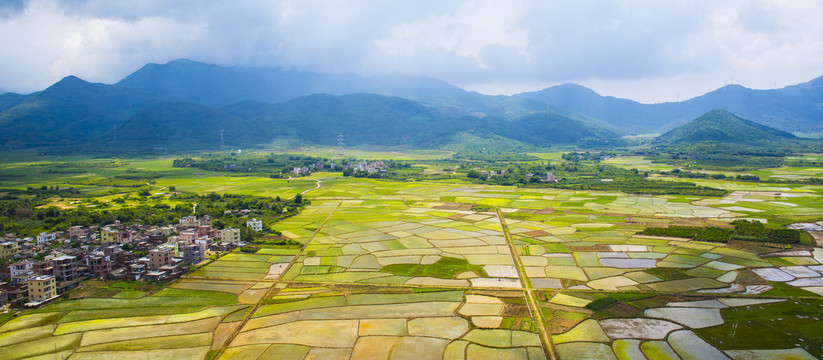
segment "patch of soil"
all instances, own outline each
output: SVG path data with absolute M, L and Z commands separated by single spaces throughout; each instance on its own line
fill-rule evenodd
M 450 210 L 467 211 L 471 211 L 473 206 L 472 204 L 458 203 L 448 202 L 441 205 L 433 207 L 436 209 Z
M 551 236 L 551 234 L 545 231 L 541 230 L 531 230 L 533 231 L 524 232 L 523 234 L 533 237 L 538 237 Z

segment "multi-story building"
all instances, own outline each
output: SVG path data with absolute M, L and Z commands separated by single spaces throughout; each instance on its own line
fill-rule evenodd
M 179 237 L 178 235 L 179 239 L 180 240 L 188 242 L 193 242 L 195 238 L 196 239 L 197 235 L 196 231 L 190 230 L 185 230 L 180 232 Z
M 20 252 L 20 248 L 19 244 L 15 241 L 8 241 L 0 243 L 0 258 L 6 259 L 12 257 Z
M 74 256 L 61 256 L 51 260 L 54 270 L 54 275 L 58 282 L 75 281 L 77 278 L 77 258 Z
M 216 233 L 217 232 L 213 229 L 212 229 L 211 225 L 201 225 L 197 227 L 196 231 L 196 235 L 197 237 L 201 237 L 205 236 L 214 237 Z
M 253 229 L 251 230 L 258 231 L 262 231 L 262 220 L 259 220 L 255 218 L 251 219 L 246 222 L 246 226 L 247 226 Z
M 10 275 L 12 278 L 19 275 L 33 273 L 35 266 L 34 268 L 35 263 L 30 260 L 22 260 L 15 263 L 9 265 Z
M 72 238 L 77 238 L 86 235 L 87 231 L 83 226 L 78 225 L 74 226 L 73 226 L 68 229 L 69 237 Z
M 184 227 L 195 227 L 200 225 L 198 220 L 196 216 L 184 216 L 186 217 L 181 217 L 179 221 L 179 224 Z
M 100 238 L 102 244 L 112 243 L 116 243 L 118 241 L 119 233 L 121 231 L 111 228 L 105 227 L 100 230 Z
M 197 244 L 193 244 L 191 245 L 186 245 L 183 250 L 183 259 L 184 263 L 192 265 L 197 264 L 205 260 L 205 246 Z
M 55 277 L 50 275 L 41 275 L 28 279 L 28 292 L 29 300 L 35 302 L 42 302 L 57 296 L 56 281 Z
M 149 251 L 149 269 L 156 270 L 163 266 L 171 264 L 172 255 L 171 251 L 167 248 L 162 248 Z
M 136 263 L 128 266 L 128 271 L 125 275 L 126 280 L 136 281 L 141 280 L 147 271 L 146 265 L 142 263 Z
M 40 245 L 50 242 L 56 239 L 58 234 L 54 233 L 41 232 L 36 238 L 37 240 L 37 244 Z
M 33 267 L 34 272 L 38 275 L 53 275 L 54 271 L 53 264 L 50 260 L 43 260 L 45 261 L 41 261 L 34 263 L 34 269 Z
M 218 234 L 220 241 L 224 242 L 235 243 L 240 242 L 240 229 L 227 228 L 229 229 L 218 230 Z
M 85 258 L 85 262 L 88 269 L 87 271 L 95 277 L 106 277 L 112 269 L 112 261 L 109 255 L 101 252 L 90 254 Z

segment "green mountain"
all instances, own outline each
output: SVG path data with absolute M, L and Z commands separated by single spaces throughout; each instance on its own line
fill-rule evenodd
M 0 96 L 0 111 L 7 109 L 16 105 L 25 100 L 26 97 L 27 96 L 13 93 L 6 93 L 1 95 Z
M 614 138 L 618 135 L 604 126 L 596 126 L 596 124 L 588 124 L 583 121 L 558 113 L 548 111 L 534 113 L 509 121 L 490 122 L 487 129 L 502 136 L 538 146 L 546 144 L 567 144 L 576 143 L 588 139 Z
M 466 91 L 438 80 L 406 77 L 363 77 L 351 74 L 330 75 L 265 68 L 220 67 L 182 59 L 165 64 L 149 64 L 114 85 L 94 84 L 69 76 L 42 91 L 28 95 L 0 94 L 0 146 L 9 148 L 43 146 L 74 146 L 86 144 L 101 147 L 154 147 L 212 149 L 219 148 L 222 129 L 224 146 L 250 147 L 285 138 L 309 144 L 335 145 L 338 133 L 344 134 L 346 144 L 403 145 L 422 147 L 437 147 L 472 138 L 472 143 L 511 141 L 524 144 L 515 147 L 561 144 L 605 144 L 604 140 L 626 134 L 671 129 L 712 109 L 722 108 L 784 131 L 814 132 L 823 130 L 823 78 L 777 90 L 753 90 L 733 85 L 684 102 L 647 105 L 629 100 L 602 96 L 582 86 L 569 84 L 514 96 L 490 96 Z M 661 143 L 710 140 L 723 141 L 765 141 L 774 137 L 785 138 L 785 133 L 750 122 L 739 125 L 691 125 L 660 138 Z
M 381 145 L 385 146 L 406 145 L 430 148 L 451 144 L 462 139 L 459 134 L 473 131 L 490 137 L 535 145 L 568 144 L 587 138 L 614 137 L 613 133 L 597 129 L 574 119 L 556 113 L 538 113 L 510 121 L 503 119 L 458 116 L 407 99 L 370 94 L 339 95 L 311 95 L 280 103 L 242 102 L 219 108 L 184 102 L 163 102 L 148 106 L 117 127 L 118 144 L 113 144 L 114 130 L 110 130 L 99 139 L 98 146 L 135 147 L 164 147 L 170 149 L 216 149 L 220 147 L 220 131 L 225 146 L 247 148 L 271 143 L 277 139 L 294 139 L 306 144 L 336 145 L 338 134 L 343 134 L 346 145 Z
M 115 86 L 154 94 L 167 100 L 192 102 L 212 106 L 224 106 L 243 101 L 281 102 L 308 95 L 322 93 L 338 95 L 360 93 L 369 93 L 410 98 L 418 98 L 426 96 L 456 96 L 466 92 L 464 90 L 439 80 L 420 77 L 365 77 L 352 74 L 323 74 L 304 71 L 288 71 L 277 68 L 245 67 L 224 67 L 202 63 L 186 59 L 178 59 L 165 64 L 150 63 L 118 82 Z
M 688 123 L 671 130 L 657 138 L 656 142 L 660 144 L 680 144 L 702 142 L 708 142 L 752 144 L 797 139 L 792 134 L 740 118 L 725 110 L 712 110 Z
M 69 76 L 42 91 L 27 96 L 23 99 L 16 98 L 17 103 L 0 112 L 0 145 L 13 146 L 37 146 L 74 144 L 88 142 L 98 138 L 104 133 L 150 104 L 157 101 L 156 97 L 142 92 L 120 88 L 110 85 L 89 83 L 73 76 Z
M 256 135 L 255 129 L 250 129 L 243 125 L 243 119 L 221 110 L 197 104 L 181 102 L 160 102 L 148 106 L 117 127 L 116 143 L 114 139 L 114 130 L 108 131 L 98 142 L 102 144 L 112 144 L 117 147 L 164 147 L 177 149 L 188 148 L 197 149 L 208 148 L 219 149 L 220 143 L 220 130 L 224 130 L 224 138 L 232 140 L 239 139 L 256 140 L 263 143 L 263 138 Z M 228 141 L 227 145 L 240 145 Z
M 771 90 L 756 90 L 737 85 L 729 85 L 697 97 L 684 101 L 653 104 L 645 104 L 631 100 L 600 95 L 588 88 L 574 84 L 559 85 L 534 92 L 530 92 L 514 95 L 515 98 L 525 98 L 541 102 L 547 105 L 583 114 L 635 133 L 665 131 L 687 122 L 713 109 L 724 109 L 756 122 L 786 131 L 799 132 L 823 132 L 823 76 L 808 82 Z

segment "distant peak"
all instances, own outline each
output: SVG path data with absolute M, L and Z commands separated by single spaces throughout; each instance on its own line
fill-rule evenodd
M 198 64 L 203 64 L 205 63 L 195 61 L 185 58 L 180 58 L 173 60 L 166 63 L 166 65 L 179 65 Z
M 72 75 L 68 75 L 60 80 L 59 82 L 85 82 L 85 81 L 76 76 Z
M 63 88 L 73 86 L 83 85 L 88 84 L 88 82 L 73 75 L 70 75 L 63 78 L 59 81 L 50 86 L 49 89 L 58 88 Z

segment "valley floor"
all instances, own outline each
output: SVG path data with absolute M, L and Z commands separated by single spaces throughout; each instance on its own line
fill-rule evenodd
M 299 248 L 264 246 L 256 254 L 233 252 L 158 291 L 125 290 L 62 301 L 23 313 L 0 326 L 0 359 L 77 359 L 435 359 L 659 359 L 755 359 L 778 358 L 811 359 L 823 357 L 823 250 L 815 244 L 795 245 L 790 251 L 737 240 L 723 244 L 635 235 L 649 225 L 724 225 L 735 219 L 802 219 L 823 224 L 823 186 L 772 186 L 765 184 L 718 182 L 733 192 L 722 198 L 630 195 L 619 193 L 522 188 L 428 181 L 396 182 L 328 176 L 297 181 L 222 177 L 185 168 L 185 176 L 159 178 L 156 185 L 224 192 L 252 192 L 289 197 L 300 191 L 313 203 L 297 215 L 274 225 L 281 234 L 302 244 Z M 135 164 L 163 171 L 172 171 L 156 163 Z M 473 205 L 487 206 L 488 211 L 473 211 Z

